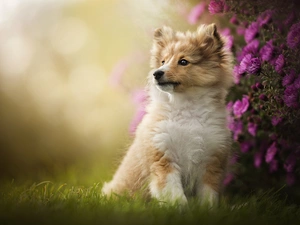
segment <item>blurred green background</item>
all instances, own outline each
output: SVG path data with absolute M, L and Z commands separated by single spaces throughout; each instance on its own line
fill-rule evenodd
M 179 30 L 194 29 L 186 20 L 187 15 L 192 7 L 193 1 L 123 0 L 67 0 L 63 1 L 55 0 L 1 0 L 0 5 L 0 179 L 34 179 L 43 180 L 47 177 L 68 176 L 74 178 L 74 182 L 97 182 L 111 175 L 131 141 L 131 137 L 128 131 L 130 122 L 136 109 L 133 99 L 133 93 L 144 86 L 149 69 L 149 52 L 151 47 L 152 33 L 155 28 L 167 25 Z M 203 16 L 203 23 L 207 22 Z

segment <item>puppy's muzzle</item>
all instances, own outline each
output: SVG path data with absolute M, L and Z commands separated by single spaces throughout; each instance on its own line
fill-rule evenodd
M 155 71 L 153 75 L 155 79 L 155 80 L 159 81 L 162 76 L 164 75 L 164 71 L 160 70 L 156 70 L 158 71 Z

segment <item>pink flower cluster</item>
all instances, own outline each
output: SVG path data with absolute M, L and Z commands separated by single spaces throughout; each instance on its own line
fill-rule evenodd
M 286 183 L 290 185 L 297 181 L 294 171 L 300 166 L 300 154 L 298 150 L 294 150 L 300 148 L 300 141 L 296 137 L 300 135 L 300 131 L 295 124 L 300 124 L 300 114 L 298 110 L 300 107 L 300 67 L 299 63 L 300 53 L 300 21 L 299 12 L 294 11 L 281 15 L 277 9 L 269 9 L 262 12 L 258 9 L 256 16 L 250 15 L 256 10 L 243 8 L 246 4 L 242 1 L 234 3 L 231 1 L 221 1 L 216 8 L 216 11 L 224 5 L 228 5 L 227 8 L 233 15 L 229 22 L 236 26 L 236 35 L 244 37 L 245 44 L 234 42 L 233 49 L 237 49 L 236 54 L 236 64 L 233 70 L 235 86 L 232 100 L 228 105 L 229 112 L 228 123 L 228 127 L 232 131 L 234 140 L 236 141 L 241 153 L 253 156 L 253 165 L 256 169 L 267 165 L 269 173 L 277 174 L 284 170 L 286 174 Z M 248 15 L 250 19 L 246 22 L 238 18 L 244 18 Z M 280 131 L 284 127 L 288 129 L 286 133 Z M 212 6 L 216 4 L 214 1 L 210 1 Z M 219 10 L 219 12 L 224 12 L 224 10 Z M 243 160 L 242 156 L 239 160 Z M 241 8 L 237 7 L 238 4 Z

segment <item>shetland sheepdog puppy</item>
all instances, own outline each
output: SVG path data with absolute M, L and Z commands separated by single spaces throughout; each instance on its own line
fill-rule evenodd
M 227 129 L 226 116 L 225 97 L 233 81 L 232 70 L 232 55 L 225 46 L 225 39 L 218 32 L 215 24 L 199 26 L 195 32 L 175 32 L 169 27 L 165 27 L 155 30 L 153 45 L 151 52 L 151 63 L 152 70 L 148 77 L 148 103 L 145 116 L 137 128 L 134 141 L 128 151 L 111 181 L 104 184 L 102 191 L 104 195 L 128 193 L 133 194 L 140 190 L 149 193 L 151 197 L 167 203 L 185 205 L 190 197 L 198 199 L 200 203 L 207 203 L 212 206 L 218 203 L 228 159 L 231 152 L 231 132 Z

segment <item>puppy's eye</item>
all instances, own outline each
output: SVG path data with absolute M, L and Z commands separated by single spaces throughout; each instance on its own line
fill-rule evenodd
M 162 63 L 163 66 L 165 62 L 164 60 L 160 63 Z
M 185 66 L 189 64 L 189 62 L 187 60 L 183 59 L 182 59 L 178 61 L 178 64 L 182 66 Z

